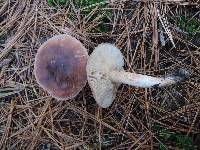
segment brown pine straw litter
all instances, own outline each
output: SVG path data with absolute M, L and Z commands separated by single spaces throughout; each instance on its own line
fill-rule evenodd
M 155 132 L 154 126 L 159 126 L 174 132 L 181 133 L 193 137 L 195 141 L 200 133 L 200 45 L 198 41 L 186 39 L 185 33 L 181 32 L 175 23 L 178 17 L 189 15 L 200 19 L 199 0 L 155 1 L 148 1 L 140 0 L 115 2 L 108 4 L 106 8 L 98 6 L 92 7 L 90 13 L 84 13 L 84 8 L 78 8 L 72 0 L 65 6 L 58 7 L 57 11 L 44 0 L 4 0 L 0 2 L 0 149 L 6 149 L 10 150 L 23 149 L 33 150 L 38 149 L 51 149 L 55 150 L 62 149 L 114 149 L 158 149 L 159 138 Z M 118 91 L 117 97 L 111 107 L 107 109 L 101 109 L 95 102 L 88 84 L 76 98 L 66 101 L 58 101 L 54 99 L 39 87 L 35 80 L 33 73 L 33 64 L 36 52 L 40 45 L 55 34 L 69 33 L 81 41 L 90 54 L 97 45 L 104 42 L 114 43 L 123 53 L 126 65 L 125 69 L 131 72 L 135 72 L 149 75 L 166 74 L 172 72 L 178 68 L 183 67 L 191 71 L 192 77 L 185 82 L 170 87 L 159 89 L 142 89 L 133 87 L 126 85 L 122 85 Z M 103 31 L 97 30 L 103 18 L 106 18 L 105 26 L 107 30 Z M 171 149 L 176 149 L 176 145 L 169 143 L 163 143 Z

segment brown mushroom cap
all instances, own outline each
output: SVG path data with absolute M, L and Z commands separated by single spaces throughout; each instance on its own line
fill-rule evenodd
M 82 89 L 85 85 L 87 80 L 86 71 L 86 67 L 88 55 L 86 48 L 75 38 L 69 35 L 64 34 L 62 35 L 57 35 L 51 38 L 41 45 L 36 55 L 34 66 L 34 72 L 36 80 L 41 87 L 48 92 L 54 97 L 60 100 L 66 100 L 75 97 Z

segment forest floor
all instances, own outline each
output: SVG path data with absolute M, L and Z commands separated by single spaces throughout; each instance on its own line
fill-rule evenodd
M 0 149 L 10 150 L 19 149 L 39 150 L 78 149 L 82 150 L 99 149 L 128 150 L 137 149 L 158 149 L 162 150 L 169 149 L 180 149 L 191 150 L 200 148 L 200 0 L 164 0 L 160 1 L 140 0 L 109 1 L 101 0 L 23 0 L 2 0 L 0 4 Z M 37 50 L 42 43 L 54 35 L 69 33 L 82 42 L 90 54 L 99 43 L 113 43 L 122 51 L 125 61 L 125 70 L 155 76 L 168 74 L 179 68 L 187 68 L 192 74 L 190 79 L 170 87 L 154 89 L 144 88 L 137 88 L 126 85 L 121 85 L 117 92 L 117 96 L 111 107 L 103 109 L 96 104 L 88 84 L 84 88 L 76 98 L 66 101 L 59 101 L 54 99 L 37 84 L 33 72 L 33 64 Z

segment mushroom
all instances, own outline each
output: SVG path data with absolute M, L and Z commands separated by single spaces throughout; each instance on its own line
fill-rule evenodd
M 119 49 L 113 45 L 108 43 L 105 43 L 98 45 L 90 56 L 88 60 L 86 68 L 88 81 L 89 85 L 91 88 L 94 97 L 96 101 L 101 107 L 106 108 L 110 106 L 115 98 L 117 90 L 121 83 L 127 84 L 132 86 L 144 88 L 151 88 L 168 86 L 176 83 L 188 78 L 189 76 L 189 72 L 183 69 L 179 69 L 175 74 L 169 75 L 165 77 L 158 77 L 160 78 L 140 74 L 127 72 L 123 70 L 124 63 L 123 56 Z
M 72 98 L 76 96 L 80 92 L 87 82 L 86 67 L 88 56 L 87 50 L 82 44 L 82 43 L 75 38 L 69 35 L 65 34 L 60 34 L 62 35 L 57 35 L 49 39 L 41 45 L 37 52 L 34 64 L 34 74 L 39 85 L 51 95 L 55 98 L 59 100 L 67 100 Z

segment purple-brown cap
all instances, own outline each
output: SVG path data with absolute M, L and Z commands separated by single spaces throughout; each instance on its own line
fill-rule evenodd
M 61 100 L 65 100 L 70 99 L 76 96 L 82 89 L 85 85 L 87 80 L 86 71 L 86 67 L 88 56 L 87 50 L 82 44 L 82 43 L 75 38 L 69 35 L 63 34 L 61 35 L 57 35 L 49 39 L 44 43 L 40 47 L 37 52 L 34 65 L 34 72 L 36 80 L 41 87 L 49 93 L 55 98 Z

